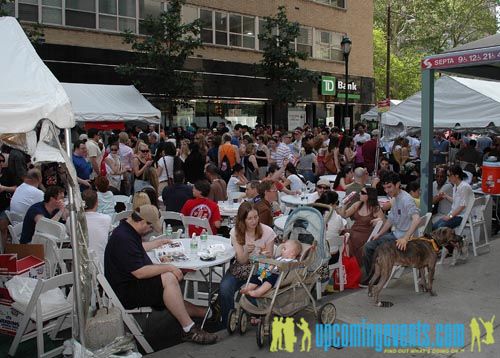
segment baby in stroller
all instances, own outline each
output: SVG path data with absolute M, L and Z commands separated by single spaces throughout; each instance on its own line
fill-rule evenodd
M 274 265 L 259 267 L 259 271 L 257 275 L 252 275 L 247 285 L 240 290 L 240 293 L 256 298 L 261 297 L 273 287 L 274 287 L 279 277 L 279 273 Z M 281 256 L 276 257 L 276 261 L 291 262 L 297 261 L 297 259 L 300 255 L 302 251 L 302 246 L 299 240 L 286 240 L 281 246 Z

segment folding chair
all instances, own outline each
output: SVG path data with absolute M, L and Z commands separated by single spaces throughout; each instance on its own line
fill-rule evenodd
M 5 213 L 11 225 L 14 225 L 18 223 L 22 223 L 24 219 L 21 215 L 14 212 L 8 211 L 10 210 L 5 210 Z
M 163 210 L 159 212 L 161 217 L 160 219 L 162 223 L 163 233 L 165 230 L 165 220 L 171 220 L 176 221 L 180 223 L 180 225 L 184 226 L 183 219 L 184 215 L 178 212 L 172 211 L 163 211 Z
M 62 273 L 66 273 L 67 269 L 62 257 L 61 250 L 57 245 L 56 241 L 48 237 L 42 236 L 36 233 L 35 233 L 32 240 L 32 244 L 42 244 L 44 247 L 45 260 L 48 274 L 49 278 L 55 276 L 58 272 Z
M 118 203 L 122 203 L 125 205 L 126 209 L 127 210 L 131 210 L 132 208 L 131 196 L 121 195 L 114 195 L 113 198 L 115 205 Z
M 119 224 L 120 221 L 127 218 L 131 215 L 133 211 L 131 210 L 126 210 L 128 211 L 123 211 L 114 215 L 112 219 L 112 225 L 110 226 L 114 227 Z
M 182 219 L 183 224 L 185 229 L 185 233 L 189 236 L 189 226 L 192 225 L 196 227 L 200 227 L 206 230 L 208 235 L 213 235 L 211 227 L 207 218 L 201 218 L 190 216 L 183 216 Z
M 36 235 L 48 238 L 54 240 L 61 248 L 64 243 L 70 243 L 69 238 L 67 234 L 67 230 L 65 225 L 57 221 L 42 217 L 36 224 L 35 229 L 34 236 Z
M 11 237 L 11 240 L 13 244 L 19 244 L 23 226 L 23 222 L 21 222 L 14 225 L 8 225 L 8 230 Z
M 20 343 L 35 337 L 37 338 L 37 357 L 53 357 L 61 354 L 65 346 L 58 347 L 48 352 L 44 351 L 44 333 L 51 332 L 51 338 L 54 340 L 56 335 L 60 330 L 66 318 L 71 319 L 73 309 L 72 296 L 71 291 L 67 298 L 66 303 L 57 307 L 46 310 L 42 310 L 40 295 L 55 288 L 65 287 L 73 285 L 73 273 L 65 273 L 46 280 L 38 280 L 31 298 L 27 306 L 16 302 L 12 303 L 12 307 L 24 315 L 20 323 L 16 334 L 8 352 L 9 356 L 15 356 L 18 347 Z M 26 330 L 30 321 L 36 322 L 36 330 L 26 334 Z
M 484 213 L 489 201 L 492 198 L 488 195 L 475 198 L 470 214 L 466 223 L 465 228 L 470 230 L 470 235 L 472 243 L 474 256 L 477 256 L 477 248 L 489 247 L 489 240 Z M 479 245 L 476 244 L 476 238 L 478 242 L 481 235 L 481 227 L 484 234 L 485 242 Z M 475 238 L 475 228 L 479 226 L 479 237 Z
M 416 230 L 417 236 L 422 236 L 430 222 L 433 213 L 427 213 L 420 218 L 419 224 Z M 393 277 L 397 279 L 401 277 L 404 271 L 405 267 L 398 265 L 393 266 L 391 274 L 384 286 L 385 289 Z M 418 282 L 418 272 L 416 268 L 412 267 L 412 271 L 414 283 L 414 288 L 416 293 L 420 292 L 419 291 Z
M 134 313 L 149 313 L 152 311 L 150 307 L 144 307 L 134 310 L 126 310 L 123 306 L 118 298 L 114 292 L 111 286 L 105 277 L 102 273 L 97 273 L 97 280 L 103 290 L 103 292 L 111 302 L 111 304 L 118 308 L 120 310 L 124 323 L 147 354 L 155 352 L 151 346 L 147 341 L 144 336 L 141 328 L 133 316 Z

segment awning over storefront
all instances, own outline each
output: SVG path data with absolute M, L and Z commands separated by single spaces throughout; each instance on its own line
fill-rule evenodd
M 63 86 L 71 101 L 76 121 L 83 122 L 101 122 L 105 121 L 109 122 L 124 121 L 143 121 L 156 124 L 160 123 L 161 111 L 156 108 L 133 86 L 91 84 L 69 83 L 62 83 Z

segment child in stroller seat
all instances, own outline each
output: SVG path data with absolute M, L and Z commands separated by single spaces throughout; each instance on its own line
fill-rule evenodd
M 248 284 L 240 290 L 240 293 L 256 298 L 264 296 L 276 283 L 279 276 L 279 274 L 276 267 L 272 265 L 265 267 L 259 267 L 259 271 L 257 275 L 252 275 Z M 302 246 L 299 240 L 286 240 L 281 246 L 281 255 L 275 258 L 277 261 L 292 262 L 296 262 L 302 251 Z

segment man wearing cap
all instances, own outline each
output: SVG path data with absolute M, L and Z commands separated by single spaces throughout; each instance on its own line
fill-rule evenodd
M 364 163 L 368 171 L 368 173 L 372 173 L 374 171 L 375 165 L 377 147 L 378 141 L 377 139 L 379 135 L 379 131 L 376 129 L 371 132 L 371 139 L 365 142 L 362 146 L 362 152 Z
M 316 184 L 316 190 L 313 194 L 313 200 L 315 201 L 321 197 L 325 192 L 331 189 L 331 185 L 329 181 L 324 179 L 320 179 Z
M 167 264 L 153 264 L 146 252 L 167 244 L 170 240 L 162 239 L 146 242 L 142 242 L 142 237 L 152 231 L 161 232 L 161 226 L 158 208 L 152 205 L 143 205 L 128 218 L 120 222 L 119 226 L 112 232 L 106 247 L 104 257 L 105 275 L 111 286 L 125 308 L 130 309 L 149 306 L 156 307 L 165 306 L 179 322 L 183 329 L 182 340 L 202 344 L 211 344 L 216 342 L 218 336 L 206 332 L 194 324 L 190 316 L 201 317 L 205 315 L 206 309 L 183 301 L 179 283 L 183 278 L 183 274 L 177 267 Z

